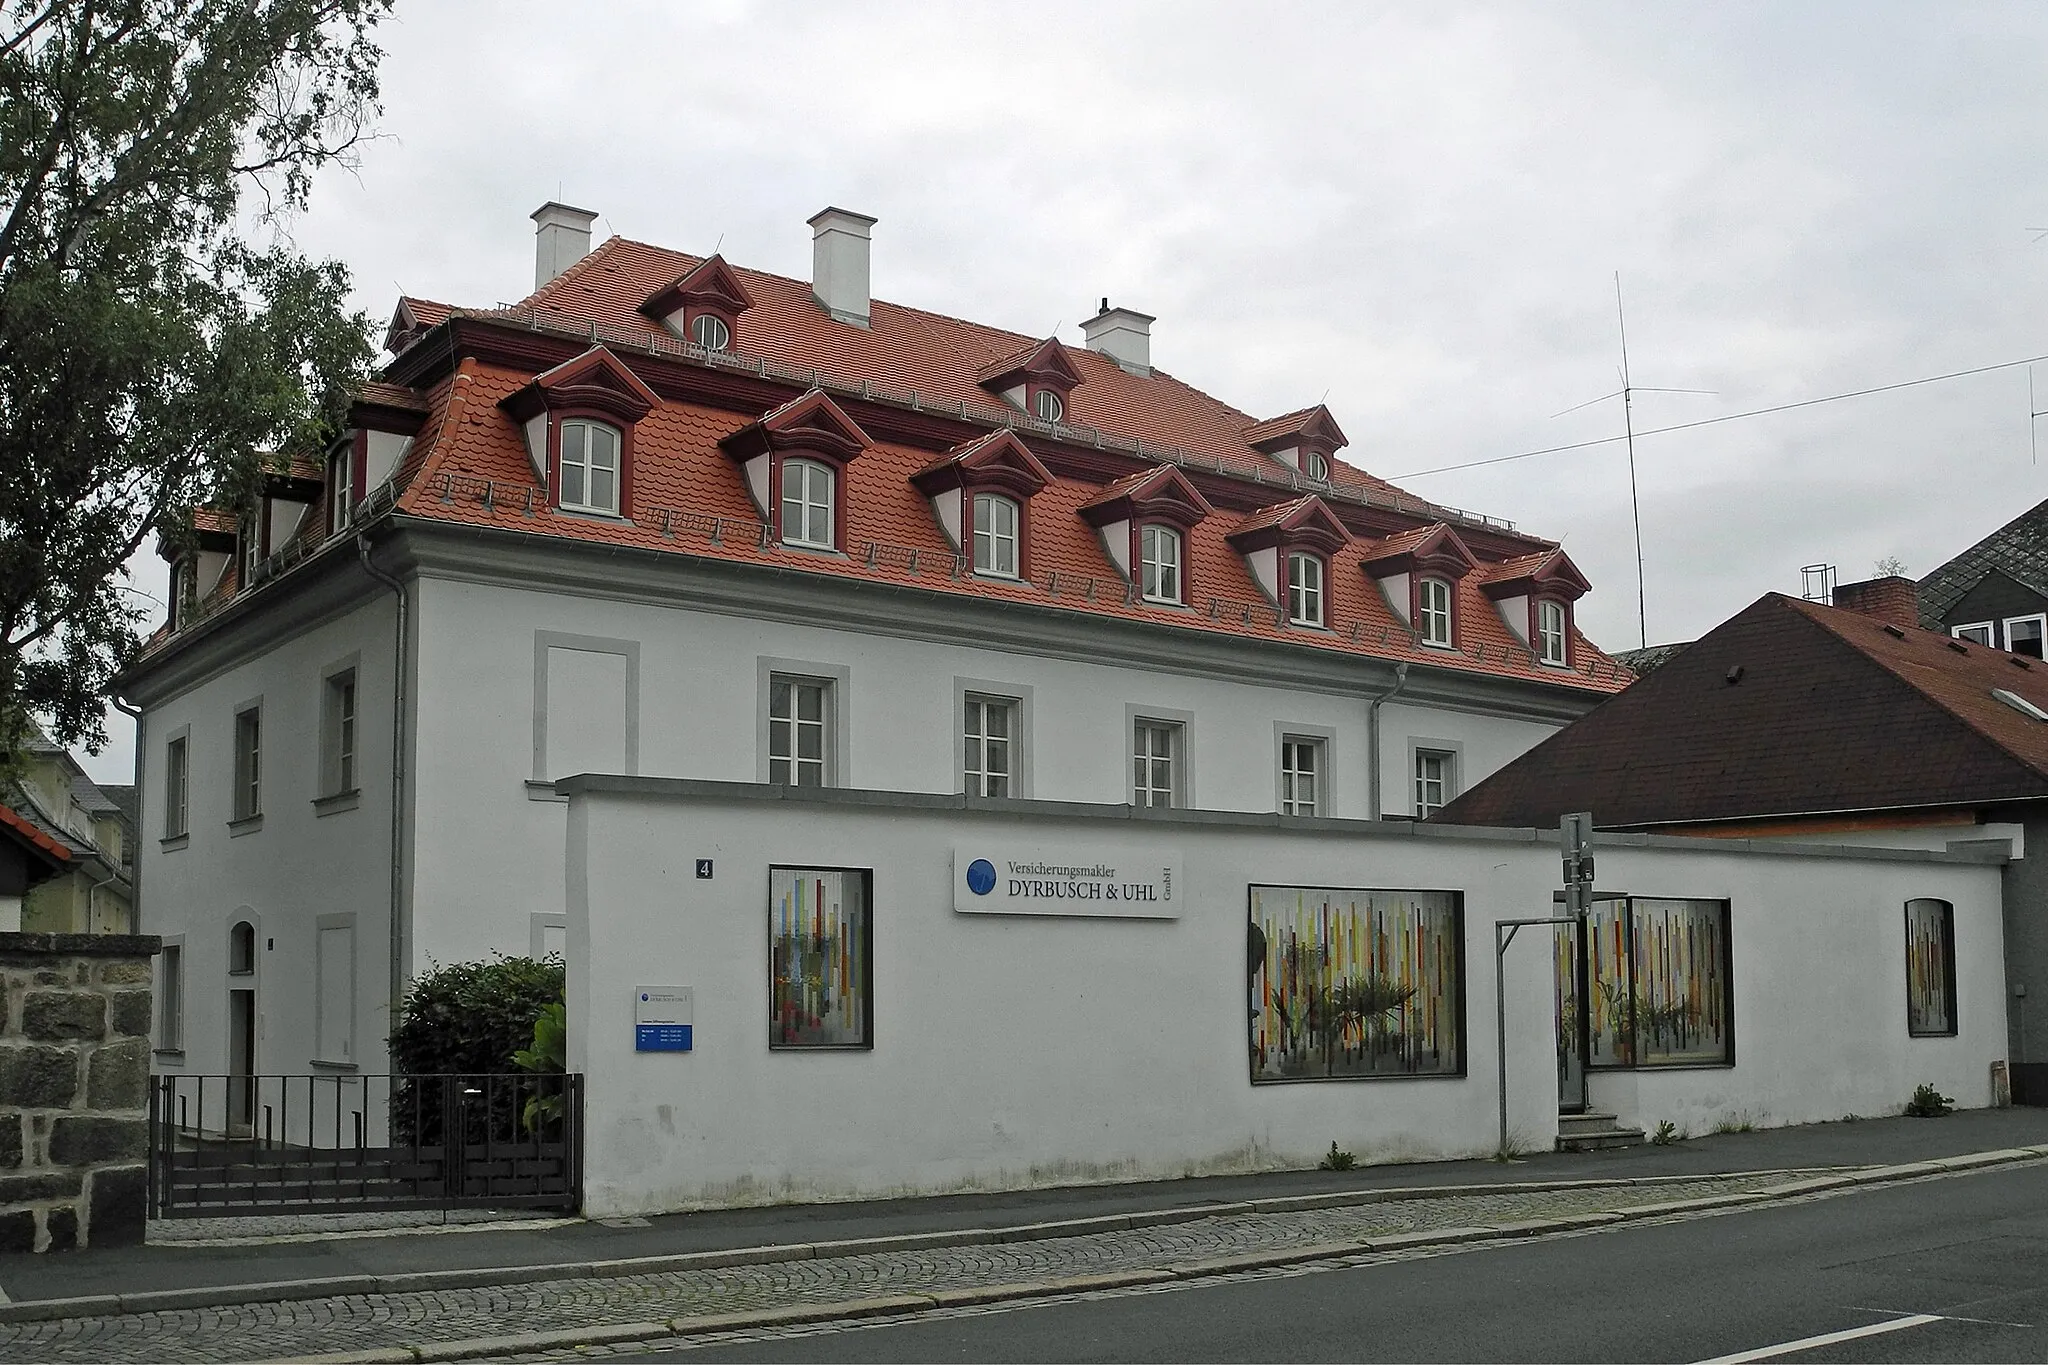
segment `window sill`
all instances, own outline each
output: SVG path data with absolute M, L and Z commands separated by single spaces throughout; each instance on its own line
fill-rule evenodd
M 539 779 L 528 779 L 524 784 L 528 801 L 566 803 L 569 798 L 557 792 L 553 782 Z
M 309 1059 L 309 1066 L 316 1072 L 346 1074 L 358 1073 L 360 1069 L 357 1063 L 349 1062 L 339 1062 L 316 1059 Z
M 775 543 L 779 548 L 800 553 L 842 559 L 848 559 L 847 555 L 837 547 L 826 545 L 815 545 L 782 540 Z
M 350 789 L 314 799 L 312 804 L 318 817 L 355 809 L 360 804 L 360 789 Z
M 259 831 L 263 823 L 263 815 L 260 813 L 227 822 L 231 837 L 239 837 Z
M 159 1048 L 153 1050 L 152 1057 L 167 1064 L 183 1065 L 186 1058 L 185 1051 L 181 1048 Z
M 632 519 L 620 513 L 591 508 L 568 507 L 557 505 L 551 509 L 555 514 L 576 519 L 632 525 Z
M 182 834 L 164 837 L 159 842 L 160 849 L 167 851 L 173 851 L 187 847 L 190 842 L 189 832 Z
M 1447 652 L 1457 652 L 1457 646 L 1451 642 L 1440 642 L 1420 639 L 1416 642 L 1423 648 Z

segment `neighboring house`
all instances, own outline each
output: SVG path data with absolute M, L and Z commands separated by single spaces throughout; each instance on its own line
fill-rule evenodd
M 159 1039 L 161 1068 L 240 1073 L 383 1067 L 389 1004 L 424 964 L 564 947 L 565 776 L 585 772 L 1269 813 L 1292 817 L 1422 817 L 1630 681 L 1574 624 L 1588 584 L 1553 541 L 1413 497 L 1339 459 L 1347 437 L 1321 405 L 1259 421 L 1151 366 L 1150 316 L 1105 306 L 1071 346 L 871 299 L 868 218 L 831 209 L 814 218 L 814 279 L 789 279 L 614 237 L 587 255 L 591 214 L 553 204 L 540 211 L 536 293 L 513 307 L 472 309 L 401 299 L 387 341 L 392 354 L 322 463 L 280 462 L 241 515 L 203 514 L 194 547 L 173 562 L 174 618 L 118 681 L 141 707 L 148 922 L 166 941 L 167 998 L 184 1002 Z
M 94 783 L 68 752 L 37 732 L 24 747 L 25 768 L 20 779 L 0 797 L 9 808 L 62 847 L 66 855 L 64 874 L 49 878 L 28 892 L 21 908 L 20 930 L 32 932 L 123 934 L 135 932 L 134 912 L 132 816 L 113 793 L 132 794 L 133 788 L 106 789 Z
M 0 804 L 0 933 L 22 930 L 23 902 L 40 884 L 62 875 L 70 863 L 70 849 L 62 841 L 10 806 Z
M 1963 639 L 2040 659 L 2043 655 L 2044 637 L 2048 637 L 2048 501 L 2028 510 L 1926 576 L 1917 585 L 1918 616 L 1923 625 Z
M 1597 828 L 1741 839 L 1785 838 L 1942 849 L 1994 839 L 2011 841 L 2015 857 L 2003 876 L 2010 1054 L 2017 1094 L 2048 1104 L 2048 857 L 2025 857 L 2028 850 L 2048 850 L 2048 665 L 2032 657 L 1951 638 L 1913 625 L 1911 584 L 1899 578 L 1838 588 L 1835 601 L 1862 604 L 1868 612 L 1769 594 L 1597 709 L 1448 804 L 1434 819 L 1461 825 L 1554 826 L 1564 812 L 1591 811 Z

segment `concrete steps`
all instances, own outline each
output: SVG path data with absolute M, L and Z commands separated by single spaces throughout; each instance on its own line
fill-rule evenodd
M 1581 1113 L 1560 1113 L 1557 1150 L 1564 1152 L 1581 1152 L 1627 1148 L 1641 1145 L 1646 1138 L 1640 1128 L 1618 1126 L 1615 1114 L 1589 1110 Z

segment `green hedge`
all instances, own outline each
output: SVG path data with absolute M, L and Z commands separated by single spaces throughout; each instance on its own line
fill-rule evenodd
M 534 1045 L 534 1023 L 548 1006 L 564 999 L 564 966 L 560 960 L 502 957 L 488 962 L 439 965 L 415 979 L 402 1001 L 398 1023 L 389 1040 L 393 1072 L 412 1075 L 489 1075 L 515 1072 L 514 1054 Z

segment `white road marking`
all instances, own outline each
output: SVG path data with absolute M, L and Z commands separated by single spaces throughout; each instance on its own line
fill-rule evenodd
M 1761 1361 L 1844 1342 L 1883 1334 L 1945 1320 L 1940 1315 L 1914 1314 L 1856 1328 L 1818 1335 L 1698 1362 L 1697 1365 L 1743 1365 L 1747 1362 Z

